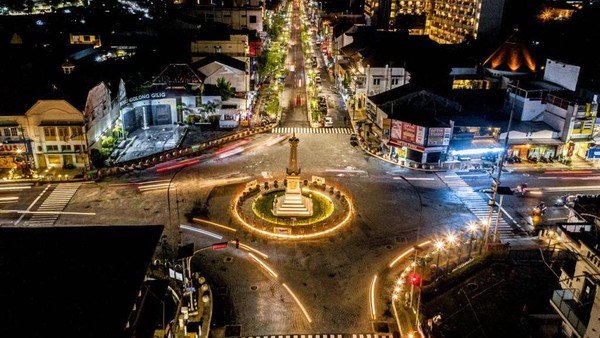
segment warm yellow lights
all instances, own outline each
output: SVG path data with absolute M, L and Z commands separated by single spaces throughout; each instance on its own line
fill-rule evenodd
M 288 286 L 284 283 L 282 283 L 283 287 L 287 290 L 294 299 L 298 305 L 301 309 L 310 324 L 312 322 L 311 318 L 308 314 L 308 313 L 302 304 Z
M 348 207 L 346 216 L 336 225 L 330 228 L 325 229 L 321 231 L 308 234 L 294 234 L 276 233 L 269 231 L 260 229 L 245 221 L 239 214 L 237 208 L 233 207 L 233 215 L 240 224 L 252 231 L 268 237 L 284 239 L 307 239 L 320 237 L 324 235 L 330 234 L 340 229 L 349 222 L 353 213 L 352 201 L 346 197 L 348 200 L 347 208 Z M 303 191 L 322 196 L 330 200 L 328 196 L 320 192 L 303 188 Z M 238 205 L 239 195 L 234 201 L 234 205 Z
M 236 232 L 237 230 L 233 228 L 228 227 L 217 223 L 206 220 L 201 219 L 197 218 L 193 218 L 192 221 L 196 223 L 203 223 L 219 227 L 225 229 L 229 231 Z
M 376 319 L 375 299 L 375 287 L 377 279 L 377 275 L 376 274 L 373 278 L 371 285 L 370 292 L 370 297 L 371 311 L 372 319 Z
M 261 261 L 261 260 L 251 253 L 248 253 L 249 256 L 255 261 L 264 269 L 270 273 L 273 277 L 277 278 L 278 276 L 278 274 L 274 271 L 265 263 Z
M 394 266 L 398 261 L 409 254 L 414 251 L 414 247 L 407 250 L 399 256 L 392 261 L 389 265 L 390 268 Z M 422 247 L 429 244 L 432 241 L 428 240 L 417 245 L 417 247 Z
M 263 257 L 263 259 L 268 259 L 268 255 L 265 254 L 256 249 L 253 248 L 240 242 L 239 244 L 240 248 L 247 251 L 251 251 Z

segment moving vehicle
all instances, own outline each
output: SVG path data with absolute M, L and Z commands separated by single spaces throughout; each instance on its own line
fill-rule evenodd
M 516 196 L 523 197 L 528 193 L 528 184 L 526 183 L 522 183 L 516 187 L 514 192 Z
M 329 116 L 326 116 L 324 119 L 324 127 L 333 127 L 333 118 Z

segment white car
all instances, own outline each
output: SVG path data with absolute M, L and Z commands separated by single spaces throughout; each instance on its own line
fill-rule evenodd
M 324 127 L 333 127 L 333 118 L 329 116 L 326 116 L 324 119 Z

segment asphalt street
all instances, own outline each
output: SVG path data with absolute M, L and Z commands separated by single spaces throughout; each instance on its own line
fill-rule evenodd
M 72 214 L 62 214 L 51 222 L 54 226 L 93 225 L 133 225 L 164 224 L 171 245 L 194 243 L 197 248 L 209 246 L 213 243 L 237 239 L 248 247 L 243 249 L 204 250 L 192 259 L 192 271 L 198 271 L 209 280 L 219 305 L 215 309 L 212 337 L 224 337 L 228 328 L 237 328 L 242 336 L 309 334 L 370 334 L 384 328 L 395 332 L 397 328 L 390 306 L 389 282 L 400 272 L 388 266 L 396 257 L 419 241 L 462 229 L 486 213 L 479 203 L 474 211 L 471 197 L 480 197 L 485 206 L 486 193 L 476 191 L 490 186 L 491 177 L 483 171 L 458 173 L 464 185 L 450 185 L 445 173 L 430 173 L 406 169 L 370 156 L 350 144 L 349 135 L 342 133 L 299 134 L 298 161 L 304 179 L 311 180 L 313 175 L 325 178 L 326 183 L 345 188 L 356 210 L 351 222 L 339 231 L 319 239 L 294 241 L 272 239 L 249 232 L 231 217 L 232 197 L 249 182 L 283 180 L 289 156 L 288 135 L 266 133 L 248 137 L 248 143 L 239 146 L 236 150 L 217 148 L 195 158 L 186 159 L 188 164 L 176 161 L 78 186 L 66 203 L 54 206 Z M 529 223 L 530 209 L 541 200 L 550 201 L 567 192 L 600 191 L 591 180 L 561 180 L 556 174 L 515 172 L 503 175 L 503 183 L 512 187 L 526 180 L 535 193 L 525 198 L 509 196 L 504 199 L 505 221 L 528 232 L 533 227 Z M 65 200 L 51 194 L 60 184 L 53 183 L 3 191 L 5 197 L 19 197 L 2 206 L 3 210 L 38 210 L 41 204 Z M 308 127 L 306 105 L 295 106 L 292 99 L 305 94 L 302 88 L 295 88 L 290 75 L 283 94 L 284 111 L 279 127 Z M 32 217 L 11 213 L 2 215 L 2 226 L 21 226 Z M 213 223 L 195 224 L 187 217 L 198 203 L 208 207 L 208 214 L 199 216 Z M 547 214 L 553 220 L 566 219 L 564 209 L 552 207 Z M 477 190 L 466 198 L 461 189 L 465 186 Z M 337 123 L 343 120 L 343 109 L 336 109 Z M 331 88 L 332 83 L 323 75 L 323 88 Z M 371 289 L 375 275 L 382 283 Z M 302 53 L 295 52 L 299 64 Z M 28 227 L 42 223 L 29 222 Z M 374 293 L 375 304 L 369 302 Z M 586 176 L 597 175 L 596 170 Z

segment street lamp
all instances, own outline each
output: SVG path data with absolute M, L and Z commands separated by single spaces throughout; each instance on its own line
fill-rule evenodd
M 457 238 L 456 237 L 454 234 L 451 233 L 446 236 L 446 241 L 448 245 L 447 255 L 446 270 L 447 272 L 449 268 L 449 264 L 451 249 L 452 247 L 455 243 Z
M 440 254 L 443 249 L 445 245 L 443 241 L 441 240 L 437 240 L 434 244 L 435 247 L 437 251 L 437 257 L 435 274 L 434 275 L 436 279 L 438 279 L 437 278 L 439 267 Z
M 473 241 L 475 238 L 476 233 L 478 229 L 477 223 L 473 222 L 470 222 L 467 226 L 467 230 L 469 233 L 470 237 L 469 241 L 468 260 L 469 258 L 470 260 L 473 247 Z

